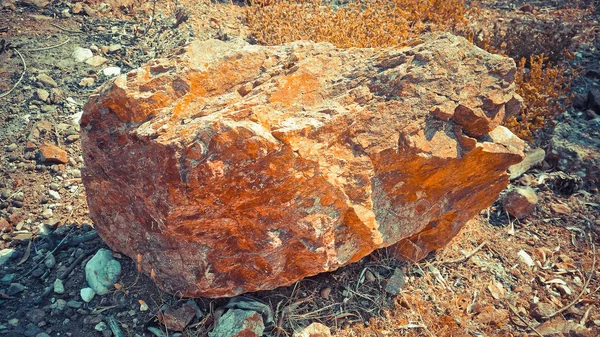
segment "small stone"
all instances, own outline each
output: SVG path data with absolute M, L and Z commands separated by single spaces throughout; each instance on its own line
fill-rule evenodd
M 111 44 L 108 48 L 108 52 L 110 53 L 114 53 L 122 49 L 122 46 L 119 44 Z
M 78 309 L 82 306 L 82 302 L 77 301 L 73 300 L 69 300 L 68 302 L 67 300 L 67 306 L 71 308 Z
M 53 254 L 52 253 L 48 253 L 45 258 L 44 261 L 45 266 L 49 269 L 50 269 L 56 265 L 56 260 Z
M 84 288 L 80 290 L 80 295 L 84 302 L 88 303 L 94 298 L 96 294 L 92 288 Z
M 51 337 L 50 335 L 44 332 L 40 332 L 42 333 L 38 333 L 35 337 Z
M 97 324 L 96 324 L 94 328 L 97 331 L 101 332 L 107 330 L 108 328 L 107 324 L 105 322 L 101 322 Z
M 8 320 L 8 324 L 15 327 L 19 324 L 19 319 L 15 318 Z
M 119 67 L 108 67 L 102 70 L 103 74 L 107 77 L 112 77 L 120 75 L 121 72 L 121 68 Z
M 59 163 L 63 164 L 68 162 L 68 155 L 66 151 L 57 146 L 50 144 L 44 144 L 39 147 L 40 160 L 45 163 Z
M 47 102 L 48 98 L 49 98 L 50 94 L 47 90 L 43 89 L 37 89 L 36 91 L 36 95 L 40 101 Z
M 39 308 L 35 308 L 25 313 L 28 320 L 36 324 L 44 320 L 45 316 L 45 311 Z
M 84 62 L 90 58 L 94 56 L 91 50 L 86 48 L 78 47 L 73 51 L 72 56 L 76 62 Z
M 532 213 L 535 209 L 537 205 L 538 198 L 534 190 L 530 187 L 526 186 L 527 187 L 518 187 L 513 189 L 506 194 L 502 200 L 502 204 L 504 208 L 508 213 L 510 215 L 518 219 L 522 219 L 526 217 Z
M 53 287 L 54 292 L 58 294 L 63 294 L 65 291 L 64 285 L 62 281 L 63 280 L 61 280 L 57 278 L 54 282 Z
M 56 302 L 50 307 L 53 307 L 60 311 L 64 310 L 66 308 L 67 302 L 65 300 L 61 299 L 57 299 Z
M 10 230 L 12 226 L 10 224 L 6 219 L 2 218 L 0 218 L 0 232 L 8 231 Z
M 7 146 L 6 145 L 6 150 L 7 152 L 11 152 L 15 151 L 18 147 L 17 145 L 18 144 L 12 143 Z
M 108 61 L 108 59 L 98 55 L 96 55 L 86 60 L 85 63 L 86 63 L 94 67 L 98 67 L 102 65 Z
M 42 216 L 44 219 L 48 219 L 52 218 L 53 214 L 53 213 L 52 209 L 48 208 L 46 209 L 42 212 Z
M 149 307 L 145 301 L 141 300 L 139 301 L 140 305 L 140 311 L 144 312 L 145 311 L 149 310 Z
M 48 75 L 44 74 L 40 74 L 35 78 L 45 86 L 47 87 L 54 88 L 58 86 L 58 85 L 53 78 Z
M 176 331 L 183 331 L 195 315 L 195 311 L 193 307 L 184 303 L 183 305 L 177 308 L 169 307 L 163 312 L 159 313 L 158 318 L 162 324 L 164 324 L 169 330 Z
M 87 87 L 92 86 L 95 82 L 94 78 L 89 77 L 85 77 L 87 78 L 83 78 L 79 83 L 79 86 L 83 87 Z
M 393 275 L 387 280 L 385 287 L 385 291 L 392 295 L 398 295 L 406 283 L 406 275 L 403 270 L 399 268 L 395 268 Z
M 83 11 L 83 6 L 81 2 L 77 2 L 73 5 L 72 9 L 72 13 L 74 14 L 78 14 Z
M 90 6 L 86 4 L 83 4 L 83 10 L 85 13 L 87 15 L 91 17 L 91 16 L 95 16 L 96 12 Z
M 211 332 L 208 333 L 209 337 L 233 337 L 237 336 L 252 337 L 257 337 L 262 336 L 264 329 L 264 325 L 262 317 L 258 312 L 236 309 L 230 309 L 223 315 L 219 319 L 215 329 Z
M 71 143 L 75 142 L 80 139 L 79 135 L 68 135 L 66 139 L 67 143 Z
M 110 288 L 116 283 L 121 272 L 121 264 L 113 258 L 110 251 L 106 249 L 100 249 L 88 262 L 85 267 L 86 277 L 89 287 L 93 289 L 97 295 L 102 295 L 107 294 Z
M 60 194 L 58 192 L 51 190 L 49 190 L 48 193 L 51 197 L 57 200 L 60 200 L 61 198 Z
M 6 289 L 6 294 L 9 296 L 13 296 L 24 291 L 26 288 L 25 286 L 19 283 L 11 283 L 7 290 Z
M 331 337 L 331 332 L 329 328 L 329 327 L 317 322 L 315 322 L 298 332 L 294 333 L 293 337 Z
M 14 278 L 15 276 L 15 274 L 13 273 L 11 274 L 7 274 L 2 277 L 2 279 L 0 279 L 0 283 L 5 284 L 10 284 Z

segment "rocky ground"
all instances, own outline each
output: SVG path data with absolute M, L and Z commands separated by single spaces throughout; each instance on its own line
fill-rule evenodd
M 513 179 L 513 187 L 529 187 L 535 193 L 521 192 L 513 203 L 524 208 L 510 211 L 528 213 L 527 205 L 533 203 L 531 213 L 520 220 L 507 216 L 510 193 L 467 225 L 450 245 L 417 264 L 407 264 L 392 259 L 383 249 L 357 263 L 328 274 L 315 276 L 288 287 L 232 299 L 183 299 L 158 291 L 149 276 L 139 273 L 136 262 L 116 252 L 104 256 L 110 268 L 91 267 L 98 252 L 108 248 L 96 234 L 88 216 L 80 169 L 83 164 L 80 152 L 78 120 L 87 97 L 104 82 L 195 38 L 226 38 L 233 35 L 246 36 L 242 7 L 234 4 L 184 2 L 178 4 L 170 2 L 147 3 L 125 2 L 9 1 L 0 1 L 0 234 L 0 336 L 209 336 L 231 336 L 224 332 L 231 322 L 245 323 L 245 327 L 255 331 L 265 325 L 264 335 L 287 336 L 315 322 L 322 323 L 338 336 L 525 336 L 596 336 L 600 334 L 600 286 L 597 253 L 600 231 L 600 198 L 598 191 L 600 132 L 600 75 L 598 41 L 582 45 L 575 53 L 573 65 L 582 67 L 583 73 L 575 83 L 575 106 L 560 119 L 555 133 L 540 145 L 547 152 Z M 490 17 L 514 17 L 568 13 L 559 1 L 547 6 L 534 1 L 535 13 L 494 2 L 486 2 L 482 13 Z M 597 14 L 585 18 L 592 27 L 598 27 Z M 107 294 L 101 295 L 103 284 L 111 286 Z

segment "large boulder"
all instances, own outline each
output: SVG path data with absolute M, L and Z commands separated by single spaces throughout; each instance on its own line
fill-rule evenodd
M 448 243 L 466 221 L 493 202 L 508 183 L 507 167 L 522 160 L 523 143 L 499 123 L 520 109 L 521 101 L 514 91 L 515 64 L 512 60 L 485 52 L 464 39 L 447 34 L 431 34 L 403 48 L 367 49 L 337 49 L 329 43 L 296 42 L 280 46 L 261 46 L 213 40 L 194 42 L 169 58 L 155 60 L 106 84 L 87 104 L 82 119 L 82 143 L 85 165 L 83 176 L 91 216 L 101 236 L 111 248 L 131 256 L 166 291 L 185 296 L 220 297 L 288 285 L 307 276 L 332 270 L 360 259 L 376 249 L 389 246 L 399 255 L 415 261 Z

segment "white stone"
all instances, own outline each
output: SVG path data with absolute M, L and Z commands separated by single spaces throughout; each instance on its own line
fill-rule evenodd
M 84 288 L 80 290 L 80 295 L 84 302 L 88 303 L 93 299 L 96 294 L 94 290 L 93 289 L 88 287 L 89 288 Z
M 45 209 L 42 213 L 42 217 L 45 219 L 49 219 L 53 216 L 53 212 L 52 209 L 49 208 Z
M 112 77 L 120 75 L 121 71 L 121 68 L 119 67 L 108 67 L 102 70 L 103 74 L 108 77 Z
M 91 50 L 86 48 L 78 47 L 73 51 L 72 56 L 77 62 L 85 62 L 85 61 L 93 56 L 93 54 Z
M 48 191 L 48 192 L 51 197 L 57 200 L 60 200 L 61 198 L 60 194 L 58 192 L 51 190 Z
M 0 266 L 2 265 L 14 254 L 15 250 L 10 248 L 8 248 L 0 250 Z

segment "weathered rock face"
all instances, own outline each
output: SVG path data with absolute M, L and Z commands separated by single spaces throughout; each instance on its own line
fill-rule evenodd
M 521 160 L 523 143 L 498 123 L 520 109 L 520 99 L 514 92 L 515 63 L 506 58 L 490 54 L 453 35 L 430 35 L 408 48 L 337 50 L 331 44 L 300 42 L 274 47 L 254 46 L 239 42 L 206 41 L 193 43 L 169 59 L 159 59 L 116 79 L 88 102 L 82 121 L 82 142 L 86 167 L 83 172 L 91 216 L 101 236 L 114 249 L 130 255 L 164 290 L 186 296 L 231 296 L 245 292 L 278 287 L 358 260 L 378 248 L 394 245 L 397 254 L 415 260 L 446 244 L 466 221 L 493 202 L 508 183 L 507 167 Z

